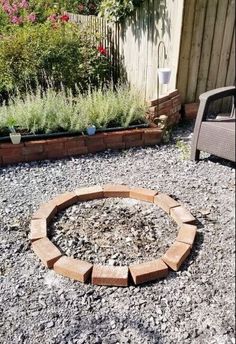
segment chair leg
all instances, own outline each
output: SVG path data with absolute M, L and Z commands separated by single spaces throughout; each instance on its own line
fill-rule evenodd
M 191 160 L 196 161 L 198 161 L 200 157 L 200 150 L 196 149 L 192 149 L 191 154 Z

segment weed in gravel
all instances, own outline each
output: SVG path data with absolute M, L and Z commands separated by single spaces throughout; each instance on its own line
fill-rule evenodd
M 190 148 L 188 144 L 187 144 L 182 140 L 178 140 L 176 143 L 176 147 L 180 150 L 182 159 L 184 160 L 188 160 L 190 155 Z

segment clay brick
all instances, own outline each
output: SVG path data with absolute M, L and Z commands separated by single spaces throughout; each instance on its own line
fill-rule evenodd
M 68 148 L 81 147 L 85 146 L 85 140 L 84 136 L 80 136 L 76 137 L 70 137 L 66 139 L 65 143 L 65 147 Z
M 172 98 L 173 98 L 178 95 L 179 95 L 179 91 L 177 89 L 175 90 L 170 93 L 169 92 L 169 97 Z
M 176 105 L 178 106 L 173 107 L 171 111 L 172 114 L 175 113 L 179 112 L 181 109 L 181 105 Z
M 33 219 L 30 224 L 30 229 L 29 238 L 32 242 L 39 239 L 46 237 L 47 237 L 47 223 L 45 219 Z
M 177 240 L 166 252 L 162 258 L 162 259 L 172 270 L 177 271 L 178 271 L 180 267 L 190 253 L 190 245 L 181 242 L 177 242 Z
M 23 162 L 24 160 L 22 155 L 17 156 L 11 155 L 10 156 L 4 155 L 6 156 L 2 156 L 2 161 L 4 165 L 10 164 L 14 164 Z
M 85 146 L 76 146 L 78 147 L 74 147 L 66 148 L 66 151 L 68 156 L 73 155 L 83 155 L 88 153 L 88 148 Z
M 168 268 L 166 264 L 160 259 L 152 261 L 151 261 L 139 264 L 135 264 L 130 266 L 129 269 L 135 285 L 162 278 L 166 277 L 168 274 Z
M 199 106 L 199 103 L 192 103 L 188 104 L 185 104 L 184 107 L 184 114 L 186 115 L 184 115 L 186 119 L 191 120 L 192 120 L 196 119 Z
M 192 225 L 188 224 L 183 224 L 180 229 L 177 236 L 176 241 L 182 242 L 188 244 L 192 247 L 192 246 L 194 242 L 197 231 L 197 226 Z
M 107 147 L 106 146 L 104 143 L 96 143 L 92 144 L 87 144 L 88 151 L 89 153 L 93 153 L 100 152 L 106 150 Z
M 104 266 L 95 265 L 93 266 L 92 277 L 92 284 L 96 285 L 117 286 L 128 286 L 128 267 L 124 267 Z
M 17 150 L 23 147 L 25 145 L 22 143 L 20 143 L 16 145 L 14 145 L 11 143 L 0 143 L 0 148 L 3 149 L 9 149 L 11 151 Z
M 45 140 L 36 140 L 32 141 L 28 141 L 24 142 L 24 146 L 27 147 L 32 147 L 40 145 L 44 145 L 48 142 Z
M 41 153 L 44 151 L 43 145 L 41 144 L 37 144 L 28 146 L 22 148 L 22 153 L 23 155 L 27 155 Z
M 106 145 L 109 144 L 122 143 L 123 141 L 123 132 L 118 132 L 120 131 L 116 132 L 105 133 L 104 138 L 104 142 Z
M 68 277 L 72 279 L 77 280 L 84 283 L 88 280 L 91 274 L 93 265 L 87 262 L 69 257 L 65 256 L 63 256 L 57 260 L 53 266 L 54 271 L 59 274 L 63 276 Z
M 55 148 L 55 146 L 51 147 L 51 150 L 46 152 L 48 160 L 49 159 L 58 159 L 63 158 L 67 156 L 67 152 L 65 151 L 64 146 L 62 146 L 60 145 L 59 147 Z
M 55 140 L 49 141 L 51 140 L 48 140 L 44 147 L 45 152 L 50 153 L 51 153 L 51 154 L 55 152 L 56 153 L 62 151 L 64 151 L 64 142 L 58 141 L 60 142 L 55 142 Z
M 171 112 L 172 108 L 171 104 L 170 106 L 159 109 L 157 113 L 158 115 L 159 116 L 164 115 L 169 116 Z
M 46 140 L 46 145 L 58 145 L 62 143 L 64 146 L 64 144 L 68 139 L 68 137 L 61 137 L 57 138 L 51 138 Z
M 108 184 L 103 186 L 103 193 L 104 197 L 120 197 L 129 198 L 130 194 L 130 190 L 128 186 L 122 185 L 112 184 Z
M 171 114 L 168 118 L 168 119 L 167 123 L 168 127 L 173 126 L 173 125 L 178 123 L 181 115 L 178 113 L 177 114 L 175 113 L 173 114 Z
M 141 141 L 142 139 L 143 130 L 125 130 L 123 133 L 123 141 L 126 143 Z
M 37 153 L 28 153 L 28 154 L 23 156 L 21 161 L 34 161 L 43 160 L 47 158 L 47 153 L 45 153 L 44 151 L 40 153 L 39 152 Z
M 160 143 L 163 136 L 163 131 L 158 128 L 152 128 L 144 131 L 144 136 L 143 134 L 144 140 L 145 145 L 154 145 Z
M 144 140 L 142 139 L 138 140 L 125 142 L 125 147 L 126 149 L 134 147 L 140 147 L 144 146 Z
M 170 209 L 175 207 L 180 206 L 180 204 L 172 198 L 166 194 L 161 193 L 154 197 L 154 203 L 158 205 L 161 208 L 167 213 L 170 214 Z
M 56 206 L 58 211 L 64 210 L 65 208 L 69 207 L 78 201 L 79 199 L 75 192 L 66 192 L 68 193 L 61 194 L 55 197 L 51 202 L 53 202 Z
M 48 202 L 43 204 L 42 204 L 38 210 L 33 214 L 32 219 L 44 219 L 47 221 L 47 225 L 51 220 L 54 216 L 55 216 L 57 212 L 57 208 L 55 204 L 52 202 Z
M 165 108 L 171 108 L 172 106 L 172 102 L 171 100 L 167 100 L 157 105 L 157 113 L 161 110 Z
M 125 149 L 126 147 L 125 143 L 123 142 L 118 143 L 118 142 L 116 143 L 106 143 L 106 148 L 108 149 L 112 149 L 116 150 Z
M 154 198 L 154 196 L 159 192 L 143 188 L 131 188 L 130 191 L 130 198 L 132 198 L 149 202 L 153 202 Z
M 168 95 L 164 95 L 160 97 L 157 99 L 151 100 L 148 105 L 151 107 L 152 106 L 156 106 L 170 99 L 169 94 Z
M 105 134 L 103 133 L 97 133 L 97 134 L 89 136 L 85 136 L 84 139 L 85 137 L 85 143 L 87 146 L 96 144 L 99 145 L 103 145 L 104 143 L 104 138 Z
M 13 143 L 11 149 L 10 147 L 8 148 L 3 146 L 1 149 L 1 155 L 4 157 L 9 157 L 7 158 L 13 157 L 13 158 L 17 157 L 22 156 L 22 148 L 25 147 L 21 144 L 17 145 L 13 145 Z
M 47 238 L 43 238 L 38 240 L 37 240 L 32 243 L 32 248 L 35 253 L 40 259 L 46 267 L 51 268 L 52 268 L 54 264 L 62 255 L 58 248 Z
M 180 206 L 178 207 L 173 208 L 170 210 L 170 214 L 174 221 L 180 226 L 184 223 L 187 223 L 194 224 L 196 220 L 193 216 L 187 209 L 182 206 Z
M 103 188 L 100 186 L 90 186 L 92 187 L 87 187 L 79 188 L 75 190 L 75 194 L 78 196 L 78 200 L 81 201 L 86 201 L 96 199 L 103 198 Z
M 172 101 L 172 105 L 173 107 L 177 106 L 181 104 L 181 97 L 182 96 L 178 95 L 176 96 L 171 99 Z

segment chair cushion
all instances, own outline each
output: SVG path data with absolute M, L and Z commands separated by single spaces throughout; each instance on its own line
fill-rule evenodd
M 198 149 L 215 155 L 235 162 L 235 119 L 230 118 L 226 119 L 219 118 L 214 120 L 210 120 L 202 122 L 201 127 L 199 134 L 197 148 Z

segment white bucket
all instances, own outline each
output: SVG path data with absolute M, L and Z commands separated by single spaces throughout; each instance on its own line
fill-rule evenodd
M 158 69 L 159 83 L 162 84 L 168 84 L 170 80 L 171 74 L 171 69 L 169 68 L 160 68 Z
M 10 133 L 10 138 L 13 144 L 19 144 L 21 141 L 21 134 L 19 133 Z

